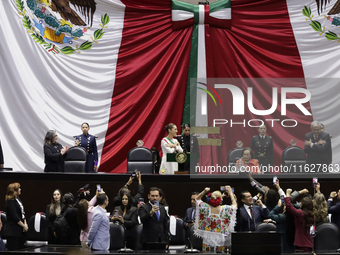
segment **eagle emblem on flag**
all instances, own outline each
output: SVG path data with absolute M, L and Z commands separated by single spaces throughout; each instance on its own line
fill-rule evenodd
M 333 32 L 335 27 L 340 28 L 340 18 L 338 14 L 340 13 L 340 0 L 338 0 L 327 14 L 323 14 L 327 6 L 327 1 L 319 0 L 315 0 L 316 4 L 316 8 L 319 15 L 313 15 L 310 7 L 305 6 L 301 13 L 306 17 L 306 21 L 310 21 L 309 25 L 314 31 L 319 32 L 319 36 L 324 36 L 327 40 L 340 42 L 340 38 L 338 34 Z
M 41 45 L 49 52 L 56 54 L 62 53 L 68 55 L 76 53 L 80 53 L 85 50 L 90 50 L 95 42 L 96 44 L 105 34 L 104 28 L 108 28 L 107 24 L 111 21 L 107 14 L 101 16 L 101 23 L 98 29 L 93 29 L 93 17 L 96 10 L 96 2 L 93 0 L 15 0 L 20 16 L 22 16 L 22 23 L 27 32 L 33 39 L 37 43 Z

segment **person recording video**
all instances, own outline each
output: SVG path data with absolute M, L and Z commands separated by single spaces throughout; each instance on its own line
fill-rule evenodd
M 136 207 L 139 201 L 139 199 L 142 199 L 144 195 L 144 187 L 142 183 L 141 177 L 141 173 L 138 171 L 136 171 L 132 173 L 127 183 L 119 190 L 117 194 L 113 199 L 113 204 L 116 208 L 116 206 L 121 206 L 122 204 L 122 198 L 124 193 L 131 190 L 130 189 L 129 186 L 130 186 L 136 178 L 138 181 L 138 191 L 136 195 L 131 195 L 132 197 L 132 205 Z

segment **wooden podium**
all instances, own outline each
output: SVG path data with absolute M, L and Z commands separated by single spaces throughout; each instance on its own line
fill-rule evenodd
M 179 164 L 178 162 L 178 171 L 175 171 L 174 174 L 189 174 L 189 172 L 184 170 L 184 162 L 183 164 Z M 167 162 L 176 162 L 177 164 L 176 158 L 176 154 L 178 153 L 167 153 Z M 187 158 L 186 162 L 190 162 L 190 153 L 186 153 L 187 157 Z

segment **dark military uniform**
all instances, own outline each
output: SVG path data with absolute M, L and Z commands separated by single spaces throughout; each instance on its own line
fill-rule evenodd
M 80 143 L 79 147 L 80 146 L 83 147 L 88 153 L 87 155 L 86 172 L 95 172 L 94 170 L 94 166 L 97 165 L 98 161 L 98 155 L 96 141 L 95 137 L 89 134 L 86 135 L 82 134 L 80 136 L 79 134 L 76 138 Z
M 274 162 L 274 155 L 273 142 L 271 137 L 266 135 L 263 140 L 260 135 L 255 135 L 257 136 L 253 136 L 251 142 L 250 147 L 254 152 L 254 158 L 257 159 L 260 166 L 269 166 L 267 165 L 273 166 Z
M 188 162 L 188 161 L 184 163 L 184 169 L 185 171 L 189 171 L 190 169 L 190 164 L 194 167 L 196 166 L 198 161 L 200 157 L 198 141 L 196 137 L 196 136 L 189 135 L 191 136 L 180 135 L 182 136 L 178 136 L 177 139 L 179 141 L 180 145 L 182 148 L 184 153 L 190 153 L 190 162 Z

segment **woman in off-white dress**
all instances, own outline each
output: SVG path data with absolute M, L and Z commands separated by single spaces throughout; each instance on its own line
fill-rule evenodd
M 175 171 L 178 171 L 178 163 L 176 162 L 167 162 L 167 153 L 174 153 L 183 152 L 183 150 L 180 145 L 176 138 L 175 138 L 177 134 L 177 126 L 172 123 L 171 123 L 166 126 L 165 125 L 165 129 L 168 134 L 168 135 L 161 140 L 161 146 L 163 154 L 161 164 L 160 170 L 159 174 L 174 174 Z

